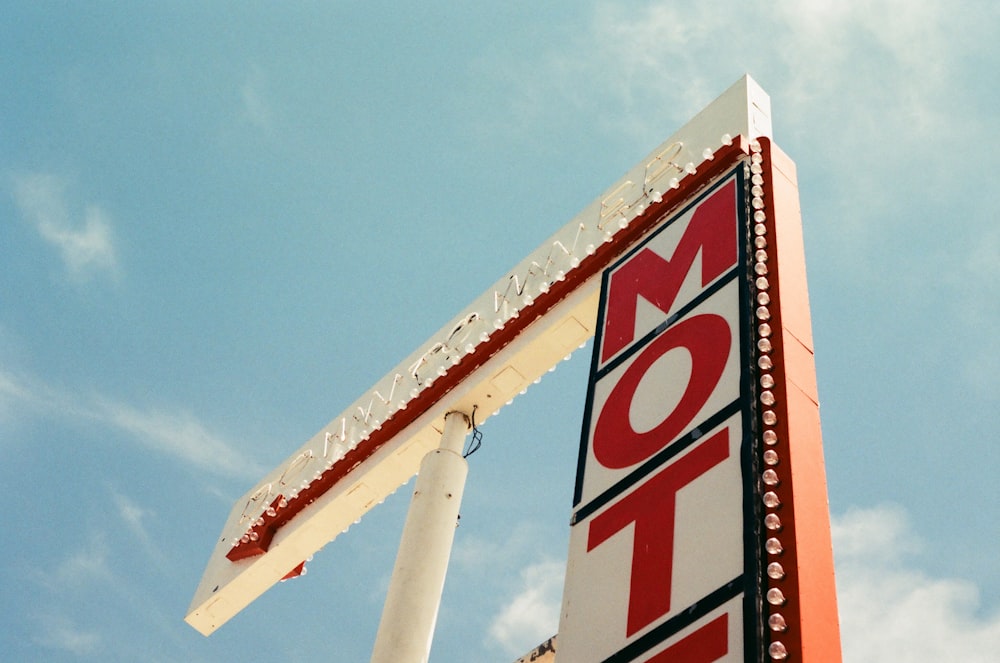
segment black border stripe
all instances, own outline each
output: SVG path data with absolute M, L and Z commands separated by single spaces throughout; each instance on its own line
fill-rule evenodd
M 642 478 L 650 474 L 706 436 L 742 410 L 742 398 L 737 398 L 687 433 L 668 445 L 627 475 L 587 503 L 576 510 L 571 518 L 571 526 L 579 523 L 632 487 Z
M 684 317 L 739 276 L 741 266 L 737 265 L 716 280 L 686 304 L 668 317 L 668 319 L 649 332 L 616 357 L 611 360 L 594 374 L 594 380 L 599 381 L 609 373 L 642 349 L 650 342 Z

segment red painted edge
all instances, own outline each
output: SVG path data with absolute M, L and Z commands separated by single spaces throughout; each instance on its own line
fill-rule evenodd
M 788 628 L 783 634 L 768 630 L 772 640 L 784 643 L 790 661 L 834 663 L 842 660 L 830 522 L 815 373 L 798 192 L 794 163 L 768 139 L 760 138 L 765 178 L 764 196 L 768 245 L 771 320 L 776 404 L 778 443 L 773 447 L 778 453 L 781 484 L 773 489 L 783 503 L 778 511 L 783 527 L 777 535 L 785 549 L 778 559 L 787 573 L 783 580 L 766 580 L 766 587 L 779 587 L 788 601 L 782 606 L 765 605 L 765 611 L 783 615 Z

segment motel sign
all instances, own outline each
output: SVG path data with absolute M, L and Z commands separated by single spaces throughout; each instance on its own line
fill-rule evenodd
M 186 619 L 207 636 L 279 580 L 301 573 L 302 562 L 420 470 L 372 661 L 426 662 L 466 474 L 461 448 L 471 421 L 484 421 L 588 338 L 595 335 L 572 507 L 570 545 L 558 635 L 520 660 L 568 663 L 762 661 L 838 662 L 841 658 L 817 395 L 795 166 L 771 140 L 770 99 L 746 76 L 644 159 L 240 499 L 225 524 Z

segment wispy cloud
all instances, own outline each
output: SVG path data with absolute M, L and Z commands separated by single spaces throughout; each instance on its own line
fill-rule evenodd
M 95 423 L 110 427 L 126 435 L 137 445 L 176 459 L 199 469 L 216 475 L 246 477 L 262 474 L 263 469 L 224 437 L 211 431 L 192 413 L 185 411 L 167 411 L 155 408 L 141 408 L 104 396 L 82 396 L 53 389 L 37 381 L 22 378 L 0 369 L 0 410 L 24 412 L 33 411 L 74 418 L 82 423 Z
M 72 621 L 64 617 L 54 616 L 47 616 L 38 620 L 40 631 L 34 638 L 35 642 L 45 648 L 66 651 L 79 657 L 87 656 L 96 652 L 101 648 L 102 640 L 100 634 L 95 631 L 81 628 Z
M 23 218 L 34 226 L 40 236 L 57 250 L 70 276 L 75 279 L 85 279 L 99 272 L 114 273 L 117 269 L 117 260 L 111 221 L 106 212 L 99 206 L 92 204 L 86 206 L 81 218 L 74 218 L 70 211 L 65 191 L 65 183 L 56 176 L 49 174 L 30 174 L 14 177 L 14 200 Z
M 992 401 L 1000 400 L 1000 340 L 996 334 L 986 330 L 994 330 L 1000 322 L 1000 228 L 993 226 L 982 232 L 974 229 L 967 233 L 962 243 L 966 254 L 963 259 L 948 255 L 938 255 L 939 264 L 954 265 L 944 277 L 955 293 L 953 302 L 960 328 L 967 336 L 962 342 L 964 349 L 962 364 L 962 374 L 974 394 Z
M 241 116 L 252 125 L 260 129 L 271 129 L 272 117 L 272 110 L 267 98 L 267 80 L 263 71 L 256 67 L 248 75 L 240 89 L 241 109 Z
M 128 497 L 112 489 L 111 491 L 113 499 L 119 515 L 128 528 L 142 544 L 148 547 L 151 540 L 144 521 L 153 516 L 152 512 L 141 507 Z
M 1000 650 L 1000 613 L 982 614 L 976 585 L 962 579 L 934 577 L 915 567 L 908 556 L 922 545 L 911 529 L 905 512 L 900 507 L 882 506 L 870 509 L 857 509 L 833 520 L 833 532 L 837 566 L 838 600 L 845 660 L 854 663 L 881 663 L 885 661 L 906 661 L 912 663 L 935 663 L 942 661 L 985 663 L 996 660 L 996 652 Z
M 203 470 L 217 474 L 243 476 L 259 474 L 262 470 L 248 459 L 245 454 L 218 435 L 210 431 L 190 412 L 167 412 L 155 409 L 140 409 L 125 403 L 111 400 L 101 400 L 92 413 L 98 420 L 113 425 L 146 447 L 178 458 Z
M 23 413 L 22 406 L 32 404 L 35 400 L 34 394 L 24 385 L 12 376 L 0 370 L 0 423 Z
M 113 573 L 108 562 L 110 551 L 105 535 L 100 532 L 91 532 L 86 542 L 75 549 L 69 550 L 64 558 L 55 566 L 36 569 L 33 573 L 39 584 L 51 591 L 62 592 L 68 589 L 88 588 L 93 582 L 106 583 L 113 581 Z
M 502 646 L 512 657 L 520 655 L 557 633 L 565 568 L 564 562 L 543 561 L 530 565 L 521 571 L 521 588 L 502 608 L 489 624 L 489 636 Z

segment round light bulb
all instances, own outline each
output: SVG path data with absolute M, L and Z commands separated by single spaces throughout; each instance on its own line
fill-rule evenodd
M 762 500 L 765 506 L 772 509 L 778 508 L 781 504 L 780 500 L 776 493 L 772 491 L 768 491 L 762 496 Z
M 771 336 L 772 332 L 770 325 L 766 324 L 760 324 L 758 327 L 758 335 L 763 338 L 768 338 Z
M 757 318 L 762 321 L 766 321 L 770 319 L 770 313 L 768 308 L 761 306 L 756 309 L 755 314 Z
M 778 580 L 784 579 L 785 573 L 781 564 L 777 562 L 771 562 L 767 567 L 767 574 L 771 579 Z
M 766 469 L 762 474 L 762 479 L 765 485 L 773 487 L 778 485 L 780 481 L 776 472 L 772 469 Z
M 771 406 L 775 404 L 775 398 L 773 392 L 768 390 L 766 390 L 761 393 L 760 398 L 760 402 L 766 406 Z
M 778 606 L 786 604 L 786 600 L 781 590 L 777 588 L 773 588 L 768 590 L 766 597 L 769 604 Z
M 772 388 L 775 384 L 774 378 L 771 374 L 767 373 L 762 375 L 760 379 L 760 384 L 763 388 L 768 389 Z
M 766 234 L 767 230 L 766 226 L 762 223 L 757 223 L 754 227 L 754 234 L 757 236 L 762 236 Z M 763 212 L 758 212 L 754 214 L 760 213 L 759 214 L 763 215 Z
M 768 268 L 765 262 L 757 262 L 754 266 L 754 272 L 759 276 L 764 276 L 768 274 Z
M 783 616 L 779 613 L 773 613 L 768 620 L 768 624 L 771 630 L 777 632 L 783 632 L 787 630 L 787 625 Z
M 765 291 L 769 289 L 769 282 L 765 277 L 760 277 L 755 280 L 755 285 L 758 291 Z
M 777 515 L 772 513 L 765 516 L 764 523 L 765 527 L 770 530 L 775 531 L 779 531 L 782 529 L 782 525 L 780 519 Z
M 763 440 L 765 444 L 770 445 L 774 445 L 777 443 L 778 439 L 776 432 L 772 430 L 768 430 L 763 433 Z
M 780 555 L 783 551 L 783 547 L 780 542 L 777 538 L 771 537 L 766 540 L 765 544 L 765 548 L 768 553 L 774 555 Z
M 785 660 L 789 656 L 786 647 L 780 641 L 776 641 L 771 643 L 768 650 L 769 655 L 772 660 Z
M 773 363 L 770 357 L 766 355 L 759 357 L 758 362 L 757 362 L 760 369 L 765 370 L 771 370 L 773 367 Z
M 764 452 L 763 457 L 764 463 L 770 466 L 776 466 L 779 462 L 779 458 L 777 452 L 771 449 L 769 449 Z
M 772 426 L 777 423 L 777 416 L 773 410 L 765 410 L 762 415 L 762 421 L 767 425 Z

